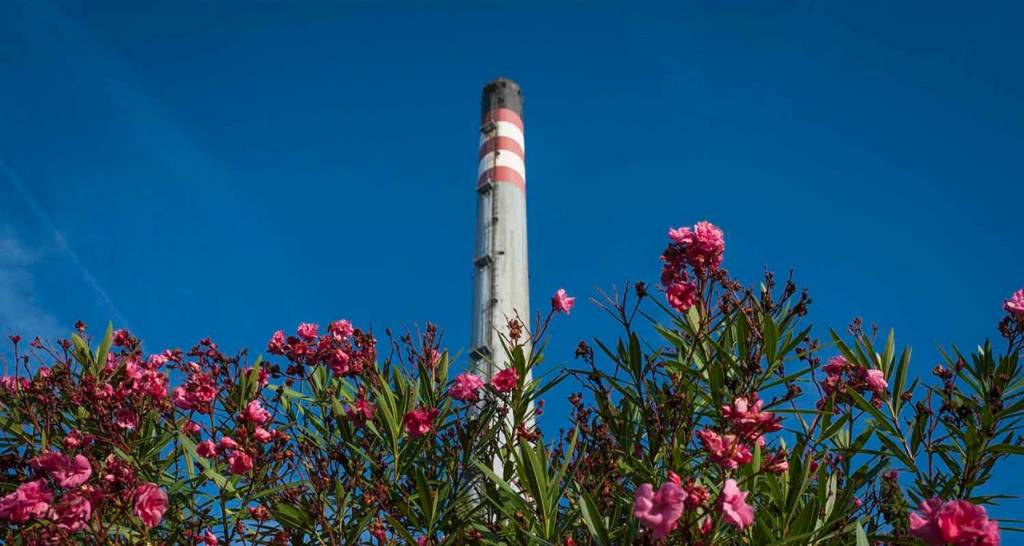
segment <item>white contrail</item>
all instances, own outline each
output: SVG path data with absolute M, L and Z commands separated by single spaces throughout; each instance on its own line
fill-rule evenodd
M 110 311 L 116 323 L 120 327 L 129 328 L 128 323 L 114 305 L 108 294 L 100 285 L 95 277 L 81 261 L 77 255 L 67 242 L 65 237 L 27 189 L 24 183 L 2 158 L 0 158 L 0 169 L 18 192 L 25 200 L 32 210 L 52 233 L 54 240 L 60 248 L 71 261 L 97 296 Z

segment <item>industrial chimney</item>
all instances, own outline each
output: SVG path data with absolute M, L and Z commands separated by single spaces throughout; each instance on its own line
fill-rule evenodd
M 525 184 L 526 180 L 522 90 L 513 80 L 499 78 L 483 86 L 482 113 L 479 144 L 477 185 L 478 202 L 474 273 L 473 323 L 470 358 L 473 371 L 486 380 L 509 365 L 499 335 L 508 333 L 507 321 L 518 316 L 525 329 L 524 336 L 529 336 L 530 312 L 527 243 Z

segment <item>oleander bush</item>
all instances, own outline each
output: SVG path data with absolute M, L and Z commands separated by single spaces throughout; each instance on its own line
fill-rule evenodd
M 732 279 L 722 266 L 725 246 L 721 229 L 705 222 L 670 231 L 658 284 L 637 283 L 594 300 L 621 328 L 621 339 L 580 341 L 574 363 L 548 363 L 542 358 L 552 320 L 571 311 L 575 299 L 560 290 L 532 333 L 514 316 L 503 330 L 505 369 L 488 380 L 455 370 L 437 329 L 381 338 L 344 320 L 299 326 L 294 334 L 273 333 L 263 357 L 227 353 L 207 338 L 190 348 L 147 352 L 131 332 L 111 328 L 94 337 L 82 322 L 67 340 L 25 342 L 13 335 L 0 388 L 0 534 L 4 544 L 408 545 L 845 544 L 995 545 L 1020 522 L 990 520 L 984 508 L 1002 499 L 989 479 L 1023 451 L 1024 381 L 1019 357 L 1024 344 L 1024 289 L 1005 302 L 998 345 L 986 341 L 970 354 L 951 346 L 928 378 L 912 376 L 910 348 L 899 348 L 895 338 L 855 321 L 843 332 L 815 330 L 807 321 L 812 299 L 788 279 L 780 287 L 770 273 L 751 289 Z M 556 432 L 538 427 L 544 396 L 556 384 L 571 385 L 570 416 L 545 416 Z

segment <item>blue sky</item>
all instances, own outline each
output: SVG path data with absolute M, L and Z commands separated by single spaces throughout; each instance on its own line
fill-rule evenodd
M 536 309 L 560 286 L 582 298 L 629 279 L 655 280 L 666 228 L 709 218 L 727 232 L 726 266 L 739 278 L 754 283 L 765 265 L 782 273 L 794 267 L 797 281 L 811 289 L 819 335 L 857 316 L 897 331 L 898 341 L 914 345 L 916 369 L 925 374 L 937 361 L 936 343 L 972 346 L 995 333 L 1002 300 L 1024 284 L 1020 234 L 1024 197 L 1020 161 L 1024 136 L 1021 7 L 1012 3 L 756 2 L 703 3 L 644 10 L 604 4 L 409 4 L 187 3 L 96 5 L 35 0 L 0 3 L 0 331 L 56 335 L 80 318 L 97 327 L 109 320 L 128 325 L 154 350 L 212 336 L 224 347 L 262 347 L 272 330 L 342 317 L 381 329 L 439 323 L 453 349 L 465 348 L 469 334 L 479 88 L 500 74 L 524 86 L 528 158 L 531 285 Z M 583 304 L 555 325 L 550 362 L 568 362 L 578 339 L 615 331 L 593 306 Z M 557 428 L 565 404 L 551 400 L 544 425 Z M 1019 473 L 1003 471 L 1001 485 L 1024 489 Z M 1024 507 L 1019 501 L 994 512 L 1008 517 Z

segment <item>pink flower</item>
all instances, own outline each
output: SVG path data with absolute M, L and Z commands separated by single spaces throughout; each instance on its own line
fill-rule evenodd
M 350 370 L 349 363 L 350 357 L 346 352 L 341 349 L 335 349 L 331 355 L 329 362 L 329 366 L 335 375 L 347 375 Z
M 491 385 L 499 392 L 510 392 L 516 388 L 518 380 L 518 375 L 515 369 L 510 367 L 502 370 L 496 374 L 494 376 L 491 380 Z
M 34 468 L 48 472 L 62 487 L 73 488 L 85 483 L 91 475 L 92 469 L 89 460 L 84 456 L 79 454 L 72 457 L 67 456 L 54 451 L 50 451 L 37 456 L 30 460 L 30 465 Z
M 781 448 L 776 451 L 767 455 L 762 466 L 763 469 L 769 472 L 779 474 L 787 472 L 789 468 L 788 461 L 788 452 L 784 449 Z
M 137 428 L 138 424 L 138 416 L 130 410 L 126 408 L 121 408 L 116 411 L 114 416 L 115 422 L 120 428 L 128 430 L 133 430 Z
M 1012 294 L 1010 298 L 1004 301 L 1004 310 L 1019 317 L 1024 316 L 1024 288 L 1023 288 Z
M 741 443 L 735 435 L 729 434 L 722 436 L 706 428 L 696 433 L 708 454 L 710 460 L 726 469 L 736 469 L 739 465 L 748 464 L 752 461 L 752 454 L 749 448 Z
M 727 479 L 720 499 L 723 518 L 725 522 L 736 527 L 741 530 L 747 526 L 751 525 L 754 520 L 754 512 L 753 507 L 746 503 L 746 499 L 749 493 L 741 491 L 737 486 L 737 482 L 733 479 Z
M 191 395 L 194 404 L 204 409 L 214 400 L 218 392 L 213 385 L 206 383 L 210 379 L 205 376 L 196 376 L 197 382 Z M 261 369 L 259 376 L 259 383 L 262 387 L 267 384 L 268 371 Z M 203 413 L 209 413 L 204 410 Z M 250 368 L 246 373 L 252 369 Z
M 79 454 L 72 457 L 65 457 L 62 466 L 52 472 L 52 476 L 56 479 L 61 487 L 70 488 L 76 487 L 86 482 L 92 473 L 92 468 L 90 462 L 85 456 Z
M 374 405 L 363 398 L 359 398 L 350 406 L 345 410 L 348 417 L 360 424 L 373 419 L 374 409 Z
M 50 472 L 52 472 L 59 469 L 65 465 L 65 456 L 58 452 L 54 451 L 49 451 L 32 458 L 29 463 L 34 469 Z
M 244 419 L 256 424 L 261 424 L 265 423 L 271 419 L 271 415 L 267 410 L 263 408 L 259 400 L 253 400 L 248 403 L 242 416 Z
M 696 289 L 694 285 L 685 281 L 679 281 L 668 285 L 666 289 L 666 298 L 670 306 L 680 312 L 685 312 L 696 303 Z
M 681 227 L 679 228 L 669 229 L 668 236 L 673 243 L 685 245 L 690 244 L 693 240 L 693 233 L 689 227 Z
M 239 446 L 235 440 L 227 436 L 223 436 L 219 442 L 219 447 L 226 450 L 233 449 L 238 449 Z
M 568 314 L 574 305 L 575 297 L 568 296 L 565 290 L 560 288 L 551 299 L 552 309 L 553 311 Z
M 113 332 L 112 342 L 114 346 L 124 346 L 128 344 L 132 337 L 129 331 L 125 329 L 120 329 Z
M 204 534 L 202 543 L 206 546 L 218 546 L 219 542 L 218 538 L 211 531 L 207 530 Z
M 724 235 L 721 229 L 709 222 L 703 221 L 697 223 L 694 227 L 694 239 L 689 250 L 690 263 L 695 267 L 699 267 L 703 265 L 707 265 L 716 270 L 721 263 L 725 249 Z
M 945 502 L 938 498 L 933 498 L 922 502 L 919 507 L 920 513 L 914 512 L 909 516 L 911 533 L 930 546 L 940 546 L 946 544 L 957 546 L 997 546 L 1001 543 L 997 521 L 989 520 L 983 507 L 963 500 L 956 500 Z
M 881 394 L 885 392 L 888 385 L 885 379 L 884 373 L 880 370 L 876 369 L 867 370 L 866 382 L 871 390 L 876 393 Z
M 484 385 L 483 380 L 479 377 L 470 373 L 464 373 L 457 376 L 453 384 L 449 389 L 448 393 L 453 399 L 465 402 L 475 402 L 479 397 L 479 391 Z
M 329 331 L 336 340 L 341 341 L 350 336 L 354 333 L 354 329 L 352 325 L 348 320 L 343 319 L 331 322 L 328 327 Z
M 243 451 L 237 450 L 228 459 L 229 470 L 235 474 L 244 474 L 253 469 L 253 462 L 251 457 Z
M 11 376 L 2 376 L 0 379 L 0 389 L 1 389 L 10 393 L 15 393 L 20 390 L 27 389 L 30 383 L 25 377 L 18 378 Z
M 193 405 L 191 399 L 184 386 L 179 386 L 172 390 L 172 402 L 175 407 L 185 410 L 189 410 L 193 409 Z
M 286 347 L 285 335 L 280 329 L 273 334 L 271 339 L 268 343 L 267 348 L 268 352 L 272 354 L 281 355 L 285 353 Z
M 73 449 L 78 447 L 82 444 L 83 440 L 82 434 L 76 430 L 71 430 L 65 437 L 62 441 L 63 446 L 67 449 Z
M 725 246 L 724 235 L 721 229 L 707 221 L 700 221 L 692 229 L 684 227 L 669 230 L 668 235 L 673 244 L 681 246 L 672 252 L 673 256 L 684 258 L 692 267 L 698 270 L 708 268 L 713 270 L 718 269 L 722 261 Z M 678 266 L 680 261 L 672 260 L 673 264 Z
M 0 499 L 0 518 L 22 524 L 30 519 L 44 517 L 49 510 L 53 495 L 47 486 L 44 480 L 40 479 L 24 483 L 13 492 Z
M 410 410 L 404 415 L 403 422 L 405 430 L 411 437 L 416 438 L 427 434 L 433 432 L 433 419 L 437 416 L 439 412 L 435 407 L 429 410 L 421 409 Z
M 201 426 L 193 421 L 189 420 L 182 428 L 183 432 L 190 435 L 194 435 L 198 433 L 202 430 Z
M 781 418 L 770 412 L 762 410 L 763 402 L 755 393 L 748 397 L 736 397 L 732 405 L 722 406 L 723 417 L 729 421 L 732 428 L 740 437 L 749 442 L 757 442 L 763 446 L 763 435 L 769 432 L 774 432 L 782 429 Z
M 153 354 L 149 356 L 147 361 L 148 367 L 155 370 L 167 363 L 170 359 L 164 354 Z
M 57 505 L 52 510 L 50 518 L 56 522 L 58 528 L 68 532 L 76 532 L 85 528 L 91 516 L 91 503 L 88 498 L 77 493 L 71 493 L 65 495 Z
M 297 329 L 297 334 L 302 338 L 308 341 L 312 340 L 316 338 L 318 334 L 318 325 L 314 323 L 301 323 Z
M 168 507 L 168 498 L 166 492 L 154 483 L 142 483 L 136 487 L 133 497 L 134 503 L 134 513 L 143 523 L 146 527 L 151 528 L 157 526 L 162 519 L 164 513 Z
M 680 486 L 672 482 L 666 482 L 655 493 L 651 484 L 645 483 L 639 486 L 634 494 L 633 514 L 642 524 L 650 530 L 654 539 L 659 540 L 668 535 L 675 527 L 677 522 L 682 515 L 686 494 Z
M 218 451 L 217 447 L 212 440 L 205 440 L 196 445 L 196 451 L 199 456 L 209 459 L 217 456 Z
M 269 431 L 262 427 L 256 427 L 253 433 L 253 435 L 259 442 L 263 443 L 267 443 L 272 439 L 272 435 Z

